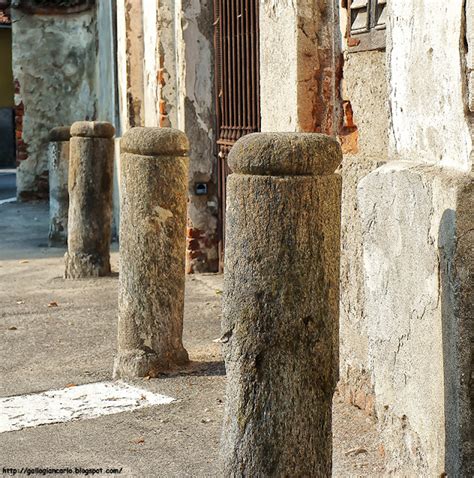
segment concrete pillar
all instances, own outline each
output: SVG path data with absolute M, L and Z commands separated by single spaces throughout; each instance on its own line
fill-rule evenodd
M 221 451 L 224 463 L 224 476 L 330 476 L 332 460 L 331 417 L 331 402 L 337 379 L 340 211 L 341 179 L 334 172 L 343 158 L 337 140 L 318 134 L 267 133 L 248 135 L 238 141 L 230 153 L 229 164 L 234 173 L 228 178 L 228 196 L 223 313 L 223 337 L 228 385 Z
M 49 203 L 50 221 L 48 239 L 48 243 L 50 247 L 59 246 L 63 246 L 67 244 L 67 230 L 69 199 L 68 188 L 68 174 L 69 152 L 70 126 L 54 127 L 50 132 L 48 153 L 49 169 Z
M 474 206 L 474 183 L 472 174 L 415 161 L 391 161 L 365 177 L 358 185 L 358 203 L 362 219 L 364 276 L 366 293 L 365 298 L 369 362 L 375 387 L 375 409 L 380 440 L 384 448 L 386 472 L 392 476 L 439 476 L 462 477 L 474 476 L 473 418 L 473 370 L 474 316 L 473 311 L 474 283 L 472 276 L 474 261 L 474 228 L 472 211 Z
M 69 207 L 68 230 L 68 251 L 65 256 L 65 278 L 97 277 L 110 274 L 110 251 L 112 208 L 114 145 L 114 126 L 107 122 L 93 122 L 81 121 L 73 124 L 71 128 L 70 155 L 68 186 L 70 202 Z
M 338 2 L 331 0 L 295 0 L 289 1 L 261 0 L 259 12 L 260 40 L 261 126 L 262 131 L 289 131 L 322 132 L 328 134 L 337 134 L 341 114 L 338 109 L 342 58 L 340 48 L 341 42 L 339 24 Z M 280 67 L 285 63 L 285 68 Z
M 169 128 L 132 128 L 123 137 L 121 143 L 121 167 L 120 270 L 118 336 L 118 351 L 114 366 L 114 377 L 156 376 L 159 372 L 187 363 L 188 355 L 182 343 L 185 273 L 186 223 L 188 160 L 189 143 L 183 132 Z

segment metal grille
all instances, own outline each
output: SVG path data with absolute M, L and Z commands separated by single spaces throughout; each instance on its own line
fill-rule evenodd
M 214 37 L 216 54 L 217 136 L 219 183 L 220 239 L 219 244 L 220 262 L 222 267 L 225 236 L 225 205 L 226 179 L 230 171 L 227 164 L 228 154 L 233 144 L 241 137 L 249 133 L 260 131 L 259 57 L 259 35 L 258 0 L 215 0 L 214 6 L 215 12 L 215 33 Z

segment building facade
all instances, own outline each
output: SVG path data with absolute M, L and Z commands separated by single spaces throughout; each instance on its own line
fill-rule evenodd
M 17 113 L 23 111 L 21 144 L 26 146 L 26 157 L 19 157 L 19 195 L 26 198 L 39 191 L 45 168 L 44 144 L 48 128 L 77 119 L 102 119 L 114 122 L 119 135 L 133 126 L 177 127 L 187 133 L 191 144 L 187 254 L 187 272 L 213 272 L 221 268 L 224 238 L 226 155 L 238 137 L 253 131 L 287 131 L 320 132 L 338 137 L 345 155 L 339 171 L 343 179 L 340 321 L 340 393 L 346 400 L 376 417 L 383 441 L 388 471 L 397 474 L 472 476 L 473 396 L 473 283 L 472 166 L 474 14 L 473 1 L 358 0 L 100 0 L 81 11 L 41 13 L 14 7 L 13 47 Z M 34 51 L 26 45 L 39 44 Z

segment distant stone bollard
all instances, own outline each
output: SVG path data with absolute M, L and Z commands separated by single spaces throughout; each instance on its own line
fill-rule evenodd
M 69 154 L 70 126 L 55 127 L 50 131 L 48 152 L 49 172 L 49 205 L 50 221 L 48 239 L 48 243 L 50 247 L 59 246 L 63 246 L 67 244 L 67 230 L 69 199 L 68 190 L 68 172 Z
M 342 159 L 341 146 L 333 139 L 324 135 L 301 133 L 262 133 L 245 136 L 235 144 L 229 156 L 229 165 L 233 173 L 228 177 L 227 190 L 226 238 L 223 308 L 223 341 L 228 383 L 221 449 L 225 477 L 249 476 L 268 477 L 272 476 L 331 477 L 332 456 L 331 419 L 332 399 L 338 375 L 338 319 L 341 180 L 334 172 Z
M 182 343 L 184 299 L 187 202 L 188 160 L 189 143 L 184 133 L 171 128 L 131 128 L 121 140 L 121 183 L 119 305 L 118 332 L 118 352 L 114 365 L 114 377 L 129 377 L 152 376 L 188 362 L 188 355 Z
M 80 278 L 104 276 L 110 274 L 110 252 L 112 208 L 114 146 L 114 128 L 112 124 L 105 122 L 90 122 L 83 121 L 74 123 L 71 127 L 70 154 L 68 182 L 69 198 L 68 239 L 68 251 L 65 256 L 65 278 Z

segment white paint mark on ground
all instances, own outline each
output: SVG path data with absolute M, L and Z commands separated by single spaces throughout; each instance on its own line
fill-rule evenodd
M 0 205 L 7 203 L 16 202 L 16 197 L 13 197 L 11 198 L 0 200 Z
M 123 382 L 102 382 L 77 386 L 35 394 L 0 398 L 0 433 L 48 424 L 66 422 L 73 420 L 88 419 L 106 415 L 129 411 L 155 405 L 169 404 L 176 399 L 167 396 L 153 393 L 149 391 L 131 386 Z

